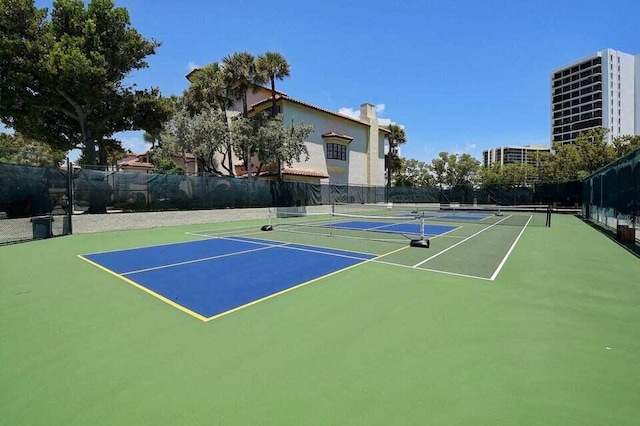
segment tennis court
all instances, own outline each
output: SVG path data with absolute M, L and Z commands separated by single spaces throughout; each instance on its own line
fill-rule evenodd
M 385 424 L 458 424 L 633 425 L 640 414 L 640 341 L 636 338 L 640 317 L 640 263 L 634 255 L 572 215 L 553 215 L 552 227 L 545 227 L 544 211 L 420 211 L 374 210 L 356 206 L 328 216 L 279 211 L 259 220 L 87 234 L 0 247 L 0 317 L 2 328 L 0 411 L 6 424 Z M 429 240 L 429 248 L 411 247 L 411 240 Z M 260 230 L 267 223 L 272 231 Z

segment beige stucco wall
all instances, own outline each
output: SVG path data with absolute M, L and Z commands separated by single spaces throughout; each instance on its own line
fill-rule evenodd
M 328 182 L 339 184 L 384 186 L 384 137 L 378 132 L 377 127 L 374 132 L 375 144 L 374 149 L 370 152 L 369 141 L 370 137 L 370 126 L 345 118 L 291 102 L 285 102 L 283 113 L 287 122 L 304 123 L 314 125 L 314 131 L 307 139 L 307 146 L 311 157 L 309 161 L 295 164 L 291 167 L 316 170 L 326 172 L 330 175 Z M 352 141 L 348 144 L 347 161 L 326 159 L 326 143 L 322 135 L 332 132 L 353 137 Z M 368 155 L 373 155 L 369 159 Z

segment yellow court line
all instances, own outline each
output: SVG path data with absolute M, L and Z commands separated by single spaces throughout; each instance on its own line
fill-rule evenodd
M 164 302 L 204 322 L 209 322 L 214 320 L 275 297 L 323 279 L 337 274 L 353 268 L 382 258 L 408 248 L 408 245 L 373 258 L 364 260 L 353 265 L 347 267 L 313 279 L 308 281 L 256 300 L 221 313 L 211 317 L 205 317 L 139 284 L 126 277 L 119 274 L 101 265 L 86 258 L 82 255 L 76 255 L 81 259 L 98 268 L 103 271 L 108 273 L 143 291 Z
M 164 302 L 196 318 L 202 321 L 207 321 L 207 317 L 205 317 L 180 305 L 165 297 L 135 282 L 130 279 L 119 274 L 99 264 L 88 259 L 81 255 L 76 255 L 81 259 L 102 270 L 114 276 L 139 289 Z

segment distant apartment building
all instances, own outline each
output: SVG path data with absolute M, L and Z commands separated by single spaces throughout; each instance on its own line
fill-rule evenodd
M 483 151 L 483 166 L 486 168 L 490 168 L 497 164 L 503 165 L 512 164 L 529 164 L 537 168 L 539 161 L 539 153 L 550 152 L 549 147 L 542 145 L 527 145 L 525 146 L 508 146 L 491 149 Z
M 551 140 L 562 144 L 573 143 L 579 133 L 601 127 L 609 129 L 608 138 L 609 142 L 618 136 L 640 134 L 640 55 L 633 55 L 611 49 L 604 49 L 591 56 L 553 70 L 551 74 Z

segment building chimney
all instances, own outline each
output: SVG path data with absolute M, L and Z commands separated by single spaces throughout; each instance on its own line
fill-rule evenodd
M 369 123 L 371 122 L 371 120 L 376 118 L 376 110 L 374 105 L 367 103 L 363 103 L 360 107 L 360 120 Z

